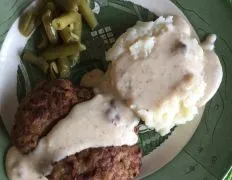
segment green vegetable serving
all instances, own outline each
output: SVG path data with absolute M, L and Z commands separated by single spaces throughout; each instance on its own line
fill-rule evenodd
M 82 16 L 93 30 L 96 27 L 98 23 L 95 16 L 90 7 L 90 0 L 38 0 L 35 7 L 28 11 L 24 13 L 20 19 L 19 26 L 19 31 L 26 37 L 30 35 L 36 27 L 42 22 L 41 40 L 37 46 L 40 51 L 40 56 L 37 56 L 30 51 L 26 51 L 23 55 L 23 60 L 24 60 L 36 66 L 41 69 L 43 73 L 49 75 L 50 79 L 63 78 L 67 78 L 70 76 L 71 68 L 78 64 L 80 60 L 80 53 L 86 50 L 86 46 L 81 43 L 82 29 L 83 25 Z

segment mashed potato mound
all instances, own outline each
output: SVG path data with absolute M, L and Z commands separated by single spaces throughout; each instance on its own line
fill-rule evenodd
M 130 107 L 145 123 L 149 128 L 154 129 L 162 135 L 167 135 L 175 125 L 184 124 L 189 121 L 193 120 L 198 111 L 198 103 L 204 95 L 206 84 L 204 80 L 204 51 L 196 39 L 191 37 L 191 31 L 189 26 L 182 18 L 170 16 L 166 18 L 162 17 L 153 22 L 139 22 L 133 27 L 128 29 L 116 42 L 113 46 L 106 54 L 106 59 L 113 62 L 109 73 L 111 78 L 110 83 L 122 100 L 124 100 Z

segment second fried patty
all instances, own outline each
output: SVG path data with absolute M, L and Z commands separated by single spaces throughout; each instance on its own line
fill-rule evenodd
M 15 116 L 16 121 L 11 134 L 13 144 L 18 148 L 21 153 L 28 153 L 36 148 L 39 140 L 42 136 L 46 135 L 55 124 L 61 119 L 68 114 L 72 107 L 76 104 L 90 99 L 94 96 L 92 90 L 78 87 L 76 89 L 69 80 L 63 80 L 59 80 L 49 81 L 44 81 L 37 85 L 34 90 L 23 99 L 18 108 L 17 112 Z
M 56 163 L 54 163 L 54 167 L 52 172 L 50 176 L 48 176 L 48 180 L 131 180 L 135 178 L 139 174 L 140 170 L 141 162 L 141 157 L 142 155 L 140 149 L 137 145 L 132 146 L 113 147 L 97 148 L 90 148 L 82 151 L 74 155 L 68 157 Z

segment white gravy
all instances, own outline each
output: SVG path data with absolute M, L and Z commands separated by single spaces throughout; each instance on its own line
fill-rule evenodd
M 214 96 L 218 89 L 222 81 L 223 75 L 222 71 L 223 72 L 221 64 L 219 58 L 215 52 L 214 53 L 215 43 L 217 38 L 216 35 L 212 34 L 213 35 L 209 35 L 206 39 L 201 45 L 204 50 L 204 54 L 205 64 L 204 68 L 205 74 L 205 78 L 204 76 L 206 83 L 206 89 L 203 97 L 199 102 L 199 106 L 203 106 L 204 105 Z
M 55 126 L 47 136 L 41 139 L 36 149 L 28 155 L 21 155 L 15 147 L 12 148 L 8 151 L 6 159 L 6 166 L 8 177 L 12 180 L 35 180 L 46 179 L 45 176 L 49 174 L 52 168 L 51 166 L 52 162 L 61 160 L 67 156 L 71 155 L 91 147 L 107 147 L 112 146 L 133 145 L 137 143 L 138 139 L 137 135 L 134 130 L 139 121 L 131 111 L 119 101 L 115 100 L 111 95 L 97 95 L 96 97 L 89 101 L 75 106 L 71 111 L 67 117 L 66 117 Z
M 154 129 L 162 135 L 169 133 L 171 128 L 176 125 L 183 124 L 193 119 L 198 112 L 198 108 L 208 102 L 216 92 L 222 80 L 222 68 L 218 57 L 214 51 L 214 44 L 216 40 L 216 35 L 210 35 L 201 45 L 191 34 L 191 30 L 189 24 L 179 17 L 170 18 L 172 17 L 165 18 L 161 17 L 155 22 L 150 22 L 146 23 L 140 22 L 121 36 L 107 54 L 108 60 L 112 61 L 111 67 L 108 71 L 105 79 L 107 79 L 107 89 L 111 89 L 121 100 L 125 101 L 130 108 L 143 120 L 148 127 Z M 144 27 L 148 28 L 146 35 Z
M 192 77 L 191 81 L 200 79 L 199 81 L 203 81 L 202 76 L 204 66 L 203 61 L 203 51 L 196 40 L 189 39 L 189 35 L 182 34 L 178 31 L 170 31 L 156 37 L 156 43 L 153 50 L 148 58 L 135 60 L 133 56 L 128 52 L 115 61 L 112 62 L 111 81 L 112 84 L 123 100 L 127 100 L 128 105 L 132 105 L 140 109 L 154 109 L 162 104 L 164 100 L 168 99 L 170 94 L 172 94 L 187 83 L 191 85 L 195 83 L 186 81 L 190 80 L 185 77 Z M 188 90 L 181 92 L 187 94 Z

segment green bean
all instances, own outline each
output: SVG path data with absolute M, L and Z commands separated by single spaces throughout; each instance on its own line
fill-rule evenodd
M 80 62 L 80 53 L 77 53 L 77 54 L 69 56 L 68 59 L 70 63 L 70 67 L 73 67 Z
M 51 81 L 52 80 L 58 79 L 57 78 L 57 76 L 53 67 L 52 62 L 49 67 L 49 71 L 51 73 L 49 73 Z
M 78 5 L 78 1 L 80 0 L 67 0 L 66 2 L 67 6 L 66 10 L 67 8 L 67 11 L 71 11 L 78 12 L 78 8 L 79 10 Z
M 80 14 L 78 14 L 78 19 L 77 20 L 73 25 L 73 33 L 80 37 L 81 40 L 82 30 L 82 18 Z
M 37 0 L 35 5 L 28 10 L 25 14 L 26 15 L 25 18 L 27 19 L 22 18 L 21 17 L 19 26 L 21 23 L 22 27 L 19 27 L 19 29 L 23 29 L 23 25 L 25 28 L 24 22 L 30 19 L 31 22 L 28 23 L 29 27 L 28 25 L 28 30 L 30 31 L 27 34 L 26 32 L 26 36 L 30 36 L 29 35 L 41 22 L 42 13 L 44 12 L 47 2 L 47 0 Z M 29 30 L 29 29 L 31 29 L 33 30 Z M 29 15 L 30 14 L 32 15 Z
M 50 9 L 52 12 L 53 18 L 57 17 L 60 13 L 60 11 L 57 7 L 55 3 L 51 1 L 49 1 L 48 3 L 47 1 L 46 8 L 46 9 Z
M 78 42 L 80 39 L 78 36 L 71 32 L 72 31 L 68 28 L 70 27 L 66 27 L 66 28 L 60 31 L 59 32 L 59 33 L 61 37 L 64 42 L 65 43 L 67 44 L 73 42 Z
M 87 1 L 85 0 L 80 0 L 79 5 L 79 9 L 81 13 L 91 28 L 94 29 L 98 24 L 98 23 L 95 16 L 90 7 Z
M 71 31 L 75 30 L 74 29 L 74 23 L 71 24 L 66 27 Z
M 52 47 L 47 49 L 41 53 L 41 57 L 42 57 L 47 61 L 51 61 L 56 59 L 65 57 L 76 54 L 76 53 L 80 51 L 80 47 L 79 43 L 71 43 L 73 44 L 61 45 L 54 47 Z
M 80 37 L 75 34 L 72 32 L 71 31 L 72 41 L 75 42 L 79 42 L 80 41 Z
M 40 49 L 41 51 L 41 49 L 45 49 L 48 45 L 48 38 L 44 30 L 41 32 L 41 40 L 37 46 L 39 50 Z
M 80 42 L 81 38 L 82 30 L 82 19 L 80 14 L 78 12 L 77 14 L 77 19 L 75 23 L 69 25 L 65 28 L 63 30 L 59 31 L 60 33 L 60 35 L 62 39 L 65 43 L 76 42 Z
M 80 43 L 79 45 L 80 47 L 80 51 L 85 51 L 87 49 L 85 45 Z
M 39 57 L 38 57 L 33 53 L 29 51 L 25 51 L 27 52 L 24 52 L 23 57 L 22 59 L 27 62 L 32 64 L 39 68 L 44 74 L 47 74 L 49 66 L 49 64 L 45 61 Z
M 55 0 L 55 1 L 60 7 L 61 8 L 66 11 L 69 12 L 78 12 L 78 4 L 79 0 Z
M 64 43 L 66 43 L 66 44 L 70 42 L 72 40 L 71 31 L 68 27 L 64 28 L 63 30 L 59 31 L 59 34 Z
M 52 23 L 52 11 L 49 9 L 48 9 L 43 16 L 42 19 L 43 24 L 48 38 L 51 44 L 57 44 L 58 42 L 58 35 L 57 31 L 53 28 Z
M 34 5 L 34 11 L 37 16 L 41 18 L 42 14 L 44 13 L 47 2 L 47 0 L 38 0 L 36 3 L 35 7 Z
M 46 7 L 46 8 L 51 10 L 53 12 L 57 10 L 56 6 L 53 2 L 49 1 L 51 2 L 47 2 Z
M 50 67 L 51 65 L 53 69 L 56 74 L 58 74 L 59 73 L 58 68 L 56 62 L 52 61 L 54 62 L 51 62 Z
M 70 76 L 71 67 L 70 65 L 70 61 L 66 58 L 68 57 L 63 57 L 65 58 L 59 58 L 57 61 L 59 71 L 60 75 L 60 78 L 66 78 Z
M 36 26 L 36 17 L 35 13 L 31 10 L 30 10 L 26 12 L 20 17 L 19 24 L 19 26 L 18 26 L 20 33 L 26 37 L 27 37 L 32 33 Z
M 57 30 L 61 30 L 68 26 L 69 25 L 77 21 L 78 19 L 78 13 L 74 12 L 71 12 L 64 14 L 57 18 L 52 21 L 52 23 L 53 27 Z

